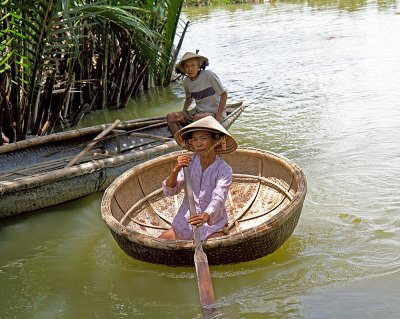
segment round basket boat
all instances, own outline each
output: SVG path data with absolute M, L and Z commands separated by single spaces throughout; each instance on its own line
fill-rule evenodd
M 232 167 L 234 175 L 226 204 L 228 213 L 228 225 L 225 236 L 206 240 L 202 245 L 210 264 L 222 264 L 243 262 L 256 259 L 274 252 L 289 238 L 298 223 L 306 193 L 306 178 L 298 166 L 282 156 L 270 152 L 254 149 L 239 149 L 233 153 L 223 155 L 224 160 Z M 189 266 L 194 264 L 193 258 L 194 250 L 193 241 L 185 240 L 165 240 L 157 238 L 163 231 L 171 227 L 171 222 L 183 199 L 183 192 L 172 197 L 165 197 L 162 191 L 161 184 L 171 171 L 180 152 L 175 152 L 149 161 L 133 168 L 121 175 L 108 187 L 102 199 L 101 208 L 102 217 L 119 246 L 131 257 L 148 262 L 178 266 Z

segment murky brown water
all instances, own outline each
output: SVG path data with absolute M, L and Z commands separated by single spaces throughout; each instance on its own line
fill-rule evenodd
M 318 1 L 308 2 L 299 0 L 250 5 L 185 10 L 185 15 L 192 23 L 181 51 L 198 49 L 210 58 L 210 68 L 216 72 L 226 86 L 231 100 L 247 99 L 250 106 L 231 129 L 241 145 L 261 148 L 283 154 L 301 166 L 307 176 L 309 189 L 300 222 L 290 240 L 274 254 L 253 262 L 211 268 L 221 318 L 397 318 L 400 311 L 398 288 L 400 284 L 400 99 L 400 4 L 396 1 Z M 177 268 L 148 264 L 131 259 L 118 248 L 100 217 L 99 212 L 101 193 L 36 213 L 0 222 L 0 318 L 201 318 L 194 270 L 190 268 Z M 129 110 L 92 114 L 84 124 L 110 122 L 115 119 L 158 115 L 181 107 L 184 94 L 179 84 L 132 101 Z

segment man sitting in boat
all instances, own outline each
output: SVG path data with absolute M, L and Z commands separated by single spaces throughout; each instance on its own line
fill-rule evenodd
M 187 193 L 172 223 L 172 227 L 161 234 L 159 238 L 171 240 L 181 239 L 188 240 L 193 239 L 192 225 L 199 226 L 201 240 L 224 235 L 223 229 L 227 224 L 227 213 L 225 203 L 232 180 L 232 168 L 218 155 L 232 152 L 236 150 L 237 144 L 234 139 L 216 119 L 211 116 L 207 116 L 179 130 L 175 135 L 175 139 L 180 146 L 195 153 L 194 155 L 180 155 L 170 175 L 163 181 L 162 186 L 165 196 L 172 196 L 178 194 L 184 186 L 185 181 L 182 167 L 188 166 L 191 180 L 197 214 L 190 216 Z
M 186 98 L 184 102 L 183 111 L 168 113 L 167 118 L 168 127 L 173 135 L 179 130 L 179 124 L 184 124 L 191 123 L 207 116 L 213 116 L 219 123 L 226 116 L 225 109 L 227 98 L 227 94 L 216 74 L 209 70 L 204 70 L 209 63 L 206 57 L 190 52 L 186 52 L 175 67 L 176 72 L 186 75 L 183 81 L 183 84 Z M 196 104 L 194 109 L 188 110 L 194 98 Z

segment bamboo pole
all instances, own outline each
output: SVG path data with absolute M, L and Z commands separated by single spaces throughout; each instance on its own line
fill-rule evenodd
M 66 168 L 69 167 L 73 166 L 78 160 L 94 147 L 98 141 L 100 139 L 106 135 L 117 126 L 120 122 L 121 121 L 117 119 L 112 125 L 107 128 L 101 133 L 94 138 L 93 142 L 86 146 L 84 150 L 83 150 L 75 157 L 65 166 Z

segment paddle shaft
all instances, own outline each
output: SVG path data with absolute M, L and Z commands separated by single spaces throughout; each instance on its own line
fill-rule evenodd
M 195 249 L 194 258 L 194 262 L 196 270 L 198 286 L 199 290 L 200 302 L 203 309 L 207 309 L 208 308 L 215 303 L 215 300 L 213 287 L 207 257 L 202 247 L 199 230 L 198 226 L 193 226 L 194 243 Z M 191 186 L 190 175 L 188 167 L 183 168 L 185 180 L 185 191 L 188 198 L 190 215 L 197 214 L 194 201 L 193 191 Z
M 108 127 L 102 132 L 93 139 L 93 142 L 92 142 L 88 145 L 76 156 L 65 166 L 66 168 L 69 167 L 73 166 L 76 162 L 88 152 L 97 144 L 97 142 L 111 131 L 119 124 L 120 120 L 117 119 L 113 124 Z

